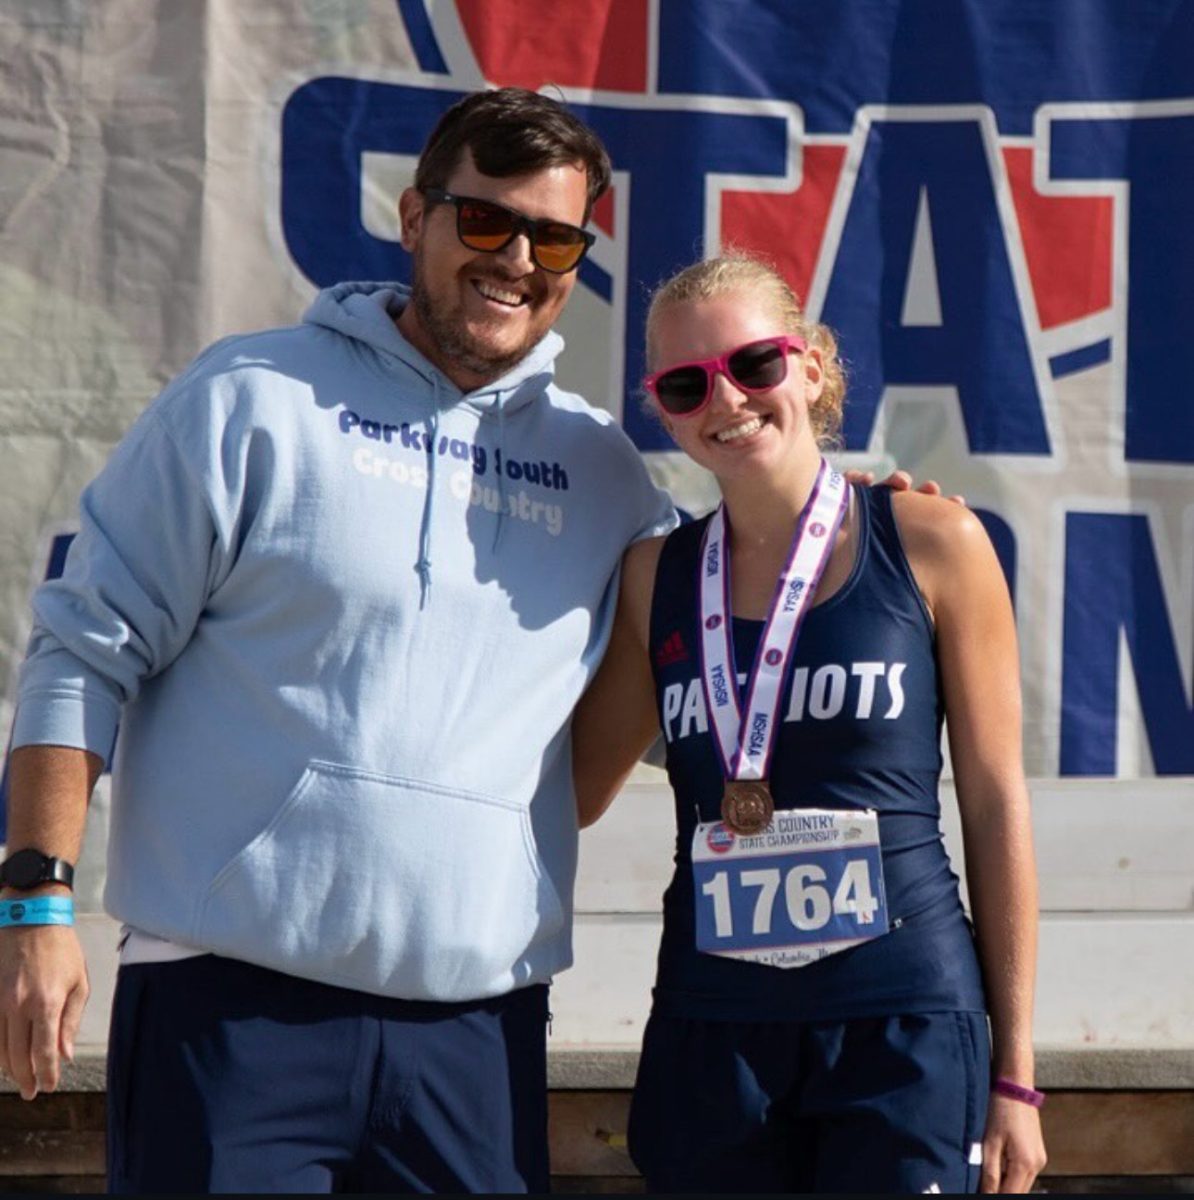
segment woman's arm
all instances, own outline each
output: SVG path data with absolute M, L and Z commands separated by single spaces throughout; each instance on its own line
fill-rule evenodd
M 895 496 L 897 518 L 913 570 L 934 617 L 950 748 L 962 825 L 969 894 L 992 1027 L 994 1075 L 1032 1088 L 1034 1077 L 1032 1019 L 1037 941 L 1037 884 L 1028 793 L 1022 769 L 1019 663 L 1014 620 L 1005 580 L 985 530 L 971 511 L 911 493 Z M 1037 1110 L 1022 1102 L 992 1093 L 985 1140 L 982 1191 L 1027 1191 L 1046 1161 Z
M 648 654 L 650 610 L 656 567 L 664 539 L 652 538 L 633 544 L 624 555 L 617 611 L 608 649 L 597 673 L 574 712 L 572 727 L 573 771 L 580 827 L 594 823 L 611 803 L 637 761 L 659 731 L 653 681 Z

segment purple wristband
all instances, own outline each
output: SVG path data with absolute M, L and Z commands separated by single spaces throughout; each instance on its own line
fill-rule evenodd
M 995 1093 L 1019 1101 L 1038 1109 L 1042 1107 L 1046 1098 L 1044 1093 L 1035 1089 L 1023 1086 L 1005 1078 L 999 1078 L 994 1081 L 991 1090 Z

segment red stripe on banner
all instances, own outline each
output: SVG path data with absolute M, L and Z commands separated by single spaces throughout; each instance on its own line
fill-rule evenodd
M 535 91 L 550 83 L 571 87 L 643 93 L 647 76 L 647 0 L 570 0 L 565 4 L 547 5 L 541 0 L 456 0 L 461 21 L 485 78 L 500 86 L 521 86 Z
M 615 189 L 612 185 L 603 196 L 597 200 L 593 207 L 591 217 L 592 223 L 610 237 L 614 236 L 614 195 Z
M 829 212 L 837 186 L 845 154 L 845 146 L 811 145 L 803 149 L 803 182 L 797 191 L 782 194 L 733 191 L 723 193 L 721 221 L 723 247 L 732 246 L 764 255 L 774 262 L 803 303 L 809 289 L 819 256 Z
M 1003 152 L 1042 329 L 1049 329 L 1103 310 L 1111 305 L 1113 200 L 1109 197 L 1067 197 L 1041 196 L 1032 185 L 1032 148 L 1005 148 Z

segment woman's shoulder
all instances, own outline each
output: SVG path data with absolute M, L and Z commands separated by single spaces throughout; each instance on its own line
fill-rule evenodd
M 910 558 L 918 557 L 937 562 L 948 561 L 977 552 L 989 546 L 989 538 L 983 525 L 973 510 L 955 501 L 911 491 L 892 493 L 892 509 L 901 539 Z
M 947 609 L 965 611 L 968 605 L 979 604 L 1006 596 L 1007 590 L 994 548 L 984 526 L 974 511 L 959 503 L 941 498 L 906 492 L 893 496 L 893 509 L 902 544 L 916 582 L 936 620 Z

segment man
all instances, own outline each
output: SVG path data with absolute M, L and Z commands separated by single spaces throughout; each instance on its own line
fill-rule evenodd
M 114 769 L 107 908 L 126 925 L 109 1048 L 109 1173 L 113 1191 L 546 1190 L 545 1029 L 549 978 L 568 965 L 576 835 L 567 723 L 608 639 L 618 560 L 629 542 L 670 528 L 675 516 L 616 423 L 550 382 L 562 341 L 552 331 L 592 237 L 583 228 L 611 176 L 597 138 L 554 100 L 508 88 L 465 98 L 440 120 L 400 201 L 403 245 L 414 255 L 414 286 L 343 284 L 320 295 L 300 326 L 222 341 L 205 352 L 143 414 L 81 499 L 82 523 L 62 579 L 40 588 L 15 721 L 9 837 L 0 928 L 1 1063 L 27 1098 L 57 1085 L 60 1055 L 70 1056 L 88 984 L 67 898 L 88 796 L 121 728 Z

